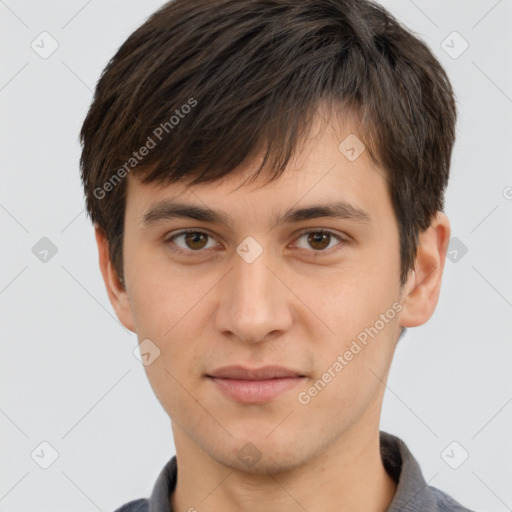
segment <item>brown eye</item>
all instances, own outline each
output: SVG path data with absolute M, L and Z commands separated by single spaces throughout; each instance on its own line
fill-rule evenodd
M 324 231 L 320 230 L 314 231 L 309 230 L 304 232 L 299 236 L 298 240 L 306 239 L 305 244 L 296 243 L 302 249 L 306 249 L 310 252 L 320 252 L 331 253 L 330 249 L 337 245 L 342 246 L 343 239 L 339 236 L 329 231 Z M 333 244 L 336 240 L 341 243 Z
M 206 250 L 215 246 L 215 243 L 209 243 L 215 240 L 208 234 L 201 231 L 189 230 L 180 232 L 168 238 L 166 242 L 169 244 L 174 252 L 188 256 L 195 256 L 195 252 L 199 254 L 209 252 Z
M 191 249 L 198 250 L 204 248 L 206 244 L 208 235 L 204 233 L 198 232 L 189 232 L 184 234 L 185 238 L 185 242 L 187 246 Z
M 329 233 L 319 232 L 311 232 L 308 237 L 308 243 L 316 250 L 323 250 L 329 246 L 331 236 Z

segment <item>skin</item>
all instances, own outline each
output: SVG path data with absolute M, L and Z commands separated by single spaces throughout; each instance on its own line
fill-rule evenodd
M 379 447 L 379 423 L 385 386 L 400 328 L 419 326 L 429 319 L 437 306 L 450 231 L 449 219 L 440 211 L 428 229 L 420 234 L 420 245 L 415 264 L 404 287 L 400 288 L 399 231 L 382 170 L 373 166 L 366 151 L 351 163 L 337 148 L 351 131 L 350 126 L 317 123 L 310 138 L 278 180 L 268 184 L 262 176 L 256 183 L 243 183 L 260 162 L 255 159 L 221 181 L 189 187 L 182 183 L 165 186 L 143 185 L 136 176 L 128 175 L 124 243 L 125 288 L 121 284 L 109 258 L 108 244 L 99 227 L 96 232 L 101 270 L 112 305 L 124 326 L 136 333 L 140 342 L 148 337 L 162 351 L 152 364 L 145 367 L 151 386 L 171 420 L 178 462 L 178 482 L 171 500 L 173 511 L 244 512 L 277 511 L 386 511 L 397 489 L 381 463 Z M 253 368 L 276 363 L 307 375 L 299 385 L 262 404 L 242 404 L 223 395 L 205 374 L 231 363 Z M 372 222 L 326 218 L 273 225 L 273 215 L 286 209 L 342 199 L 368 212 Z M 233 217 L 229 226 L 190 219 L 163 219 L 147 227 L 143 222 L 144 213 L 159 200 L 178 197 L 183 202 L 219 210 Z M 349 347 L 360 332 L 372 325 L 398 301 L 402 308 L 307 405 L 299 402 L 297 393 L 308 390 Z M 252 264 L 240 257 L 235 248 L 248 236 L 252 236 L 264 250 Z M 238 451 L 249 441 L 262 457 L 251 468 L 238 457 Z M 188 243 L 185 235 L 169 241 L 170 236 L 184 229 L 196 229 L 209 235 L 201 243 Z M 300 231 L 307 228 L 314 234 L 321 230 L 334 233 L 324 244 L 311 242 Z M 172 247 L 192 253 L 192 257 L 179 256 Z

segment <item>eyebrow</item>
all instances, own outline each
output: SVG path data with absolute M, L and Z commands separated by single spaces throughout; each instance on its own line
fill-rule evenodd
M 170 220 L 178 218 L 192 219 L 204 222 L 222 224 L 228 227 L 232 222 L 232 217 L 223 212 L 200 206 L 167 199 L 155 204 L 143 215 L 143 226 L 148 227 L 163 220 Z M 356 206 L 344 201 L 336 201 L 323 204 L 312 205 L 307 207 L 290 209 L 282 215 L 273 215 L 274 227 L 281 223 L 292 223 L 319 218 L 328 218 L 343 219 L 367 223 L 371 223 L 371 216 L 367 212 Z

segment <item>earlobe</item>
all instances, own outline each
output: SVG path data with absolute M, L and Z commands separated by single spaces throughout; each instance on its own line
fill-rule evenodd
M 414 267 L 405 286 L 401 301 L 403 306 L 400 316 L 400 325 L 404 327 L 413 327 L 421 325 L 428 321 L 434 313 L 439 297 L 442 277 L 451 230 L 449 220 L 444 213 L 438 212 L 428 229 L 421 233 L 419 239 L 420 241 Z
M 125 287 L 121 282 L 117 273 L 111 261 L 108 242 L 104 232 L 97 224 L 95 227 L 95 236 L 98 248 L 99 262 L 100 268 L 110 301 L 120 322 L 128 329 L 135 333 L 133 317 L 128 295 Z

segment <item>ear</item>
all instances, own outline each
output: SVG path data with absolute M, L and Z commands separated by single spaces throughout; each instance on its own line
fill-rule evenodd
M 110 258 L 109 245 L 104 232 L 97 224 L 95 227 L 95 235 L 98 248 L 100 268 L 110 301 L 114 309 L 119 320 L 125 327 L 133 332 L 137 332 L 135 330 L 132 312 L 127 291 L 121 282 Z
M 421 325 L 428 321 L 433 314 L 438 302 L 440 291 L 442 275 L 444 268 L 451 230 L 449 221 L 446 215 L 438 211 L 436 216 L 426 230 L 419 235 L 419 245 L 414 268 L 411 272 L 405 285 L 401 300 L 403 308 L 400 314 L 399 324 L 404 327 L 413 327 Z

